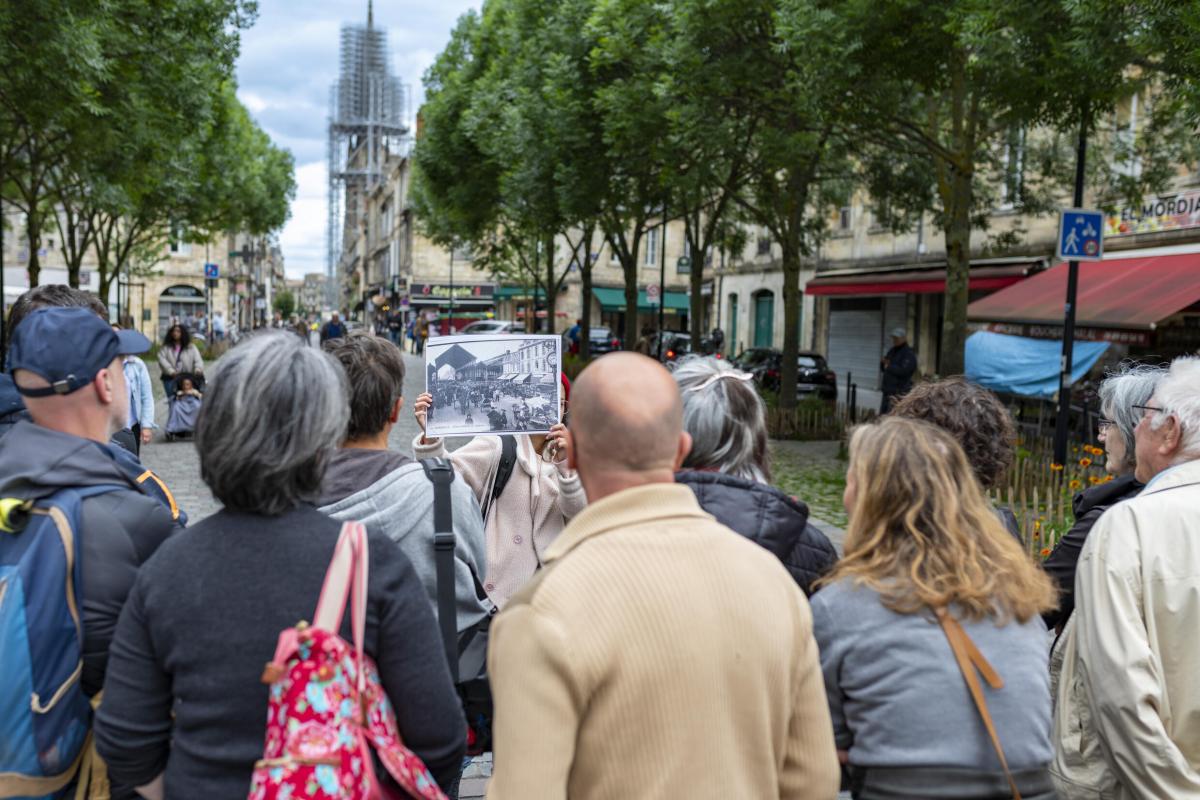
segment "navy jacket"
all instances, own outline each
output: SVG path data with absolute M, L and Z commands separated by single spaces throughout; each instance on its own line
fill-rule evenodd
M 676 474 L 676 481 L 692 489 L 701 507 L 719 522 L 768 550 L 778 557 L 807 595 L 814 593 L 813 583 L 830 569 L 837 559 L 837 552 L 826 536 L 808 522 L 809 511 L 806 505 L 772 486 L 745 479 L 714 472 L 683 471 Z

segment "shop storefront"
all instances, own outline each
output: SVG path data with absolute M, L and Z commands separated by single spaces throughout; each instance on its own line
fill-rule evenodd
M 593 297 L 600 306 L 601 314 L 600 322 L 619 334 L 623 335 L 626 313 L 625 288 L 601 287 L 593 287 Z M 688 316 L 690 305 L 687 293 L 678 291 L 667 291 L 662 293 L 664 321 L 665 330 L 686 332 L 688 328 Z M 638 294 L 638 329 L 649 328 L 658 329 L 659 306 L 649 304 L 645 289 L 639 289 Z M 627 347 L 633 346 L 627 343 Z
M 159 296 L 157 315 L 158 339 L 163 339 L 169 326 L 176 323 L 184 323 L 192 327 L 196 318 L 202 313 L 206 311 L 207 299 L 203 290 L 194 286 L 183 284 L 177 284 L 166 288 Z
M 495 316 L 496 302 L 496 285 L 492 283 L 424 283 L 418 280 L 409 285 L 408 306 L 414 314 L 421 314 L 431 321 L 436 332 L 443 335 L 459 330 L 471 321 Z

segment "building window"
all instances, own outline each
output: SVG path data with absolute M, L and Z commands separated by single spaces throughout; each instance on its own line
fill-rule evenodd
M 185 231 L 182 225 L 178 224 L 172 224 L 169 248 L 171 254 L 182 257 L 190 256 L 191 252 L 191 243 L 184 241 Z
M 1130 96 L 1127 106 L 1123 105 L 1116 111 L 1116 148 L 1115 159 L 1117 172 L 1135 178 L 1141 177 L 1142 164 L 1136 150 L 1137 133 L 1139 125 L 1139 119 L 1143 111 L 1140 95 L 1136 93 Z
M 770 254 L 772 241 L 769 236 L 760 235 L 757 239 L 757 256 L 765 256 Z
M 647 231 L 644 255 L 644 264 L 648 266 L 653 266 L 658 263 L 657 258 L 659 246 L 659 227 L 654 227 Z
M 845 231 L 850 230 L 852 221 L 852 209 L 848 206 L 844 206 L 839 209 L 839 222 L 838 226 L 840 230 Z
M 619 255 L 617 249 L 613 246 L 609 245 L 610 264 L 619 264 L 620 260 Z
M 455 261 L 469 261 L 473 260 L 473 252 L 468 244 L 455 246 L 452 251 L 452 256 Z

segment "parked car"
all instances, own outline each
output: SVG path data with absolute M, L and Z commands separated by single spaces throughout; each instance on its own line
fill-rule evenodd
M 659 348 L 658 334 L 652 334 L 649 338 L 649 353 L 652 357 L 656 357 L 670 367 L 680 359 L 692 352 L 690 333 L 667 331 L 663 335 L 663 340 L 661 352 Z
M 812 352 L 800 352 L 798 356 L 797 394 L 801 397 L 814 395 L 827 400 L 835 400 L 837 396 L 836 374 L 831 370 L 822 355 Z M 775 348 L 749 348 L 731 362 L 740 369 L 753 375 L 755 383 L 765 390 L 778 391 L 780 386 L 782 359 L 782 352 Z
M 590 352 L 592 356 L 604 354 L 621 349 L 621 343 L 609 327 L 605 326 L 592 326 L 589 335 Z
M 522 334 L 526 332 L 523 323 L 506 320 L 479 320 L 472 322 L 457 332 L 463 335 L 496 334 Z

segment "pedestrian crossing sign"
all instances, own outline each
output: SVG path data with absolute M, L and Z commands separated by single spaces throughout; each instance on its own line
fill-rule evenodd
M 1103 213 L 1097 210 L 1075 209 L 1066 209 L 1061 212 L 1057 256 L 1064 260 L 1087 261 L 1100 261 L 1103 257 Z

